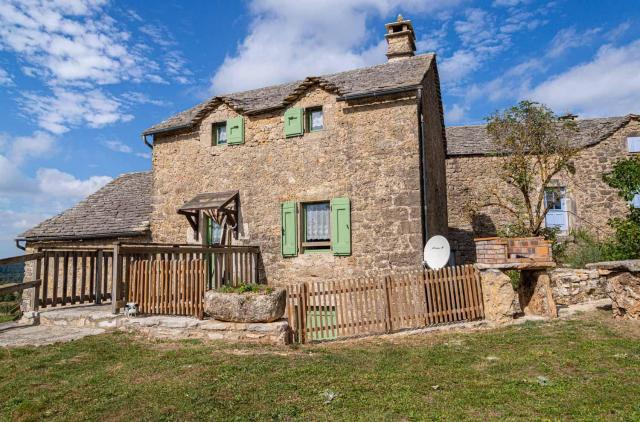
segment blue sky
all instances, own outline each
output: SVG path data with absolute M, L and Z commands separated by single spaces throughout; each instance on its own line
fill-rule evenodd
M 600 1 L 466 0 L 322 0 L 182 1 L 178 2 L 94 0 L 3 0 L 0 4 L 0 228 L 0 256 L 17 254 L 13 241 L 16 235 L 47 217 L 64 210 L 121 173 L 150 169 L 150 156 L 139 135 L 146 128 L 210 96 L 384 62 L 384 25 L 400 13 L 414 22 L 420 52 L 437 52 L 447 125 L 478 123 L 493 111 L 527 98 L 545 102 L 559 114 L 570 111 L 584 117 L 640 113 L 640 0 Z

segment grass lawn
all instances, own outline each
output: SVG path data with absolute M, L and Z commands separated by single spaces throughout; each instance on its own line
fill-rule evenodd
M 153 341 L 120 333 L 90 337 L 76 342 L 39 348 L 0 349 L 0 419 L 121 420 L 189 420 L 204 419 L 227 420 L 306 420 L 541 419 L 591 419 L 640 420 L 640 323 L 611 321 L 609 312 L 600 311 L 574 320 L 549 323 L 531 323 L 489 331 L 445 333 L 294 347 L 231 346 L 218 343 Z

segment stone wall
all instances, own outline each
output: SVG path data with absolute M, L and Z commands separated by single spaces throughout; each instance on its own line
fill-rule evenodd
M 606 275 L 595 269 L 581 269 L 559 268 L 549 272 L 554 300 L 559 305 L 569 305 L 607 298 L 606 288 L 607 282 Z
M 449 225 L 449 233 L 456 255 L 457 263 L 475 262 L 474 237 L 486 237 L 495 236 L 501 228 L 505 228 L 512 220 L 509 214 L 496 207 L 485 208 L 476 214 L 469 213 L 488 192 L 495 190 L 502 195 L 516 195 L 497 175 L 502 163 L 502 158 L 487 156 L 451 156 L 446 161 Z M 574 161 L 576 169 L 575 175 L 562 175 L 552 182 L 556 186 L 565 186 L 567 190 L 570 229 L 581 228 L 605 236 L 612 231 L 606 223 L 610 218 L 624 216 L 627 211 L 627 204 L 617 196 L 616 191 L 607 186 L 602 180 L 602 174 L 611 170 L 617 160 L 628 156 L 626 137 L 640 134 L 640 122 L 632 119 L 628 124 L 600 143 L 583 149 Z
M 422 232 L 417 100 L 413 93 L 349 102 L 337 102 L 336 95 L 313 87 L 290 106 L 295 107 L 323 106 L 325 130 L 287 139 L 283 134 L 283 110 L 265 114 L 245 116 L 245 141 L 243 145 L 211 146 L 211 124 L 238 115 L 226 105 L 220 105 L 205 118 L 197 131 L 155 136 L 153 156 L 154 180 L 152 230 L 154 242 L 190 242 L 194 235 L 187 222 L 176 210 L 198 193 L 240 190 L 240 214 L 239 237 L 234 243 L 260 246 L 267 281 L 274 285 L 304 280 L 345 278 L 413 268 L 422 262 Z M 349 197 L 351 201 L 352 255 L 340 257 L 327 253 L 304 253 L 292 258 L 282 258 L 280 251 L 281 222 L 280 206 L 283 201 L 303 201 L 326 200 L 341 196 Z

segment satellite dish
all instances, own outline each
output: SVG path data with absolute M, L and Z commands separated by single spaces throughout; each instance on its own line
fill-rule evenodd
M 449 262 L 450 252 L 450 245 L 446 238 L 440 235 L 437 235 L 430 238 L 424 248 L 424 262 L 432 269 L 439 269 L 444 267 Z

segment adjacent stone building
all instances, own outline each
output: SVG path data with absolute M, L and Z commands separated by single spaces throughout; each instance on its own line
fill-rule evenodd
M 228 243 L 260 246 L 265 278 L 273 284 L 305 280 L 349 278 L 385 271 L 415 268 L 421 265 L 423 247 L 427 237 L 447 232 L 446 181 L 444 162 L 446 148 L 438 74 L 435 54 L 414 55 L 415 38 L 411 22 L 401 18 L 387 26 L 389 46 L 389 62 L 377 66 L 305 79 L 281 85 L 214 97 L 145 131 L 144 136 L 153 140 L 153 183 L 151 227 L 152 241 L 163 243 Z
M 148 242 L 150 237 L 151 194 L 152 182 L 151 172 L 140 172 L 121 175 L 73 207 L 41 223 L 21 234 L 17 240 L 25 243 L 27 250 L 32 251 L 40 247 L 110 247 L 115 242 Z
M 615 190 L 607 186 L 602 180 L 603 173 L 610 171 L 616 161 L 640 152 L 640 115 L 628 115 L 621 117 L 577 119 L 578 130 L 571 142 L 581 149 L 574 161 L 576 171 L 574 175 L 563 174 L 554 180 L 548 190 L 554 194 L 548 196 L 556 201 L 547 218 L 547 225 L 559 227 L 563 233 L 579 228 L 586 230 L 601 238 L 608 236 L 612 232 L 607 223 L 610 218 L 624 216 L 629 207 L 617 194 Z M 509 215 L 498 208 L 483 208 L 472 217 L 468 211 L 474 206 L 473 202 L 494 188 L 508 194 L 506 184 L 499 180 L 497 173 L 501 165 L 501 158 L 495 155 L 495 149 L 484 125 L 447 127 L 447 157 L 446 164 L 449 216 L 449 234 L 456 257 L 457 263 L 475 262 L 474 237 L 494 236 L 510 222 Z M 636 199 L 640 207 L 640 198 Z

